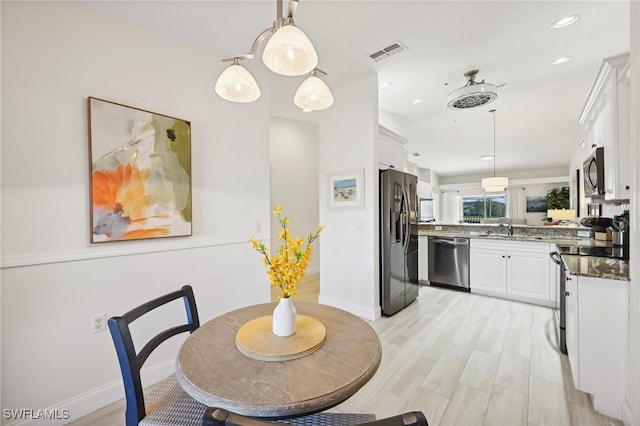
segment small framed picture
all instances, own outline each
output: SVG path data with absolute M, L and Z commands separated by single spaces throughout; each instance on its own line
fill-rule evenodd
M 547 208 L 546 197 L 544 196 L 526 196 L 526 213 L 539 212 L 546 212 Z
M 332 174 L 329 175 L 329 208 L 334 209 L 360 209 L 364 208 L 364 169 Z

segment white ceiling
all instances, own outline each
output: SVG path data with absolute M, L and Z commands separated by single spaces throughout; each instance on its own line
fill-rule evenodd
M 569 166 L 570 157 L 582 135 L 577 120 L 603 58 L 627 52 L 629 48 L 629 1 L 612 1 L 362 1 L 300 0 L 295 22 L 312 40 L 320 58 L 319 67 L 329 74 L 324 78 L 331 88 L 367 72 L 378 72 L 380 82 L 392 82 L 391 88 L 379 90 L 379 109 L 401 116 L 409 126 L 407 150 L 421 154 L 411 160 L 443 176 L 464 175 L 492 171 L 493 163 L 478 158 L 493 151 L 493 119 L 488 110 L 496 108 L 496 171 L 506 171 Z M 234 1 L 134 1 L 82 2 L 82 6 L 142 26 L 207 50 L 216 56 L 247 53 L 259 32 L 271 26 L 276 14 L 276 0 Z M 263 72 L 264 66 L 258 60 L 244 62 L 262 85 L 262 76 L 270 78 L 272 115 L 307 121 L 317 119 L 323 112 L 303 113 L 292 104 L 293 94 L 302 78 L 287 78 Z M 494 103 L 466 111 L 452 111 L 446 108 L 447 94 L 467 83 L 463 73 L 479 68 L 478 80 L 504 85 Z M 399 40 L 409 50 L 377 63 L 370 59 L 368 54 Z M 551 29 L 550 24 L 563 16 L 580 14 L 577 23 L 563 29 Z M 222 64 L 212 71 L 212 87 L 218 75 L 229 63 Z M 553 60 L 564 56 L 572 57 L 571 62 L 552 66 Z M 340 92 L 334 89 L 335 102 L 340 102 Z M 416 106 L 411 103 L 415 97 L 424 101 Z

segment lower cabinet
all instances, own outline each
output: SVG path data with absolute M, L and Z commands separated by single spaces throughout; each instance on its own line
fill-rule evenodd
M 555 290 L 552 291 L 551 279 L 554 268 L 549 256 L 550 248 L 549 243 L 471 239 L 470 252 L 470 284 L 471 292 L 502 297 L 553 306 L 555 299 Z
M 566 335 L 568 356 L 575 387 L 592 395 L 594 408 L 599 412 L 618 419 L 622 419 L 622 404 L 625 397 L 626 375 L 625 363 L 627 327 L 627 303 L 628 281 L 624 281 L 569 275 L 566 284 Z

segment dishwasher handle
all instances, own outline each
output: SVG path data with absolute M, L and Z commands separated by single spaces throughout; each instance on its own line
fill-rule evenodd
M 445 239 L 439 238 L 437 239 L 433 238 L 430 240 L 434 243 L 440 244 L 457 245 L 468 245 L 469 243 L 468 239 Z

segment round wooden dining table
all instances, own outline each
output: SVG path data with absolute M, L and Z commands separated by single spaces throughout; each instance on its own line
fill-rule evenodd
M 192 397 L 208 406 L 223 408 L 238 414 L 257 417 L 279 418 L 305 415 L 332 407 L 347 399 L 368 382 L 378 369 L 381 359 L 381 345 L 377 334 L 367 322 L 349 312 L 326 305 L 296 302 L 297 313 L 319 320 L 326 329 L 325 340 L 319 348 L 310 354 L 294 359 L 283 361 L 259 360 L 242 353 L 236 346 L 236 337 L 240 328 L 249 321 L 272 314 L 275 304 L 271 303 L 248 306 L 221 315 L 205 323 L 189 336 L 180 349 L 176 364 L 176 376 L 182 386 Z

